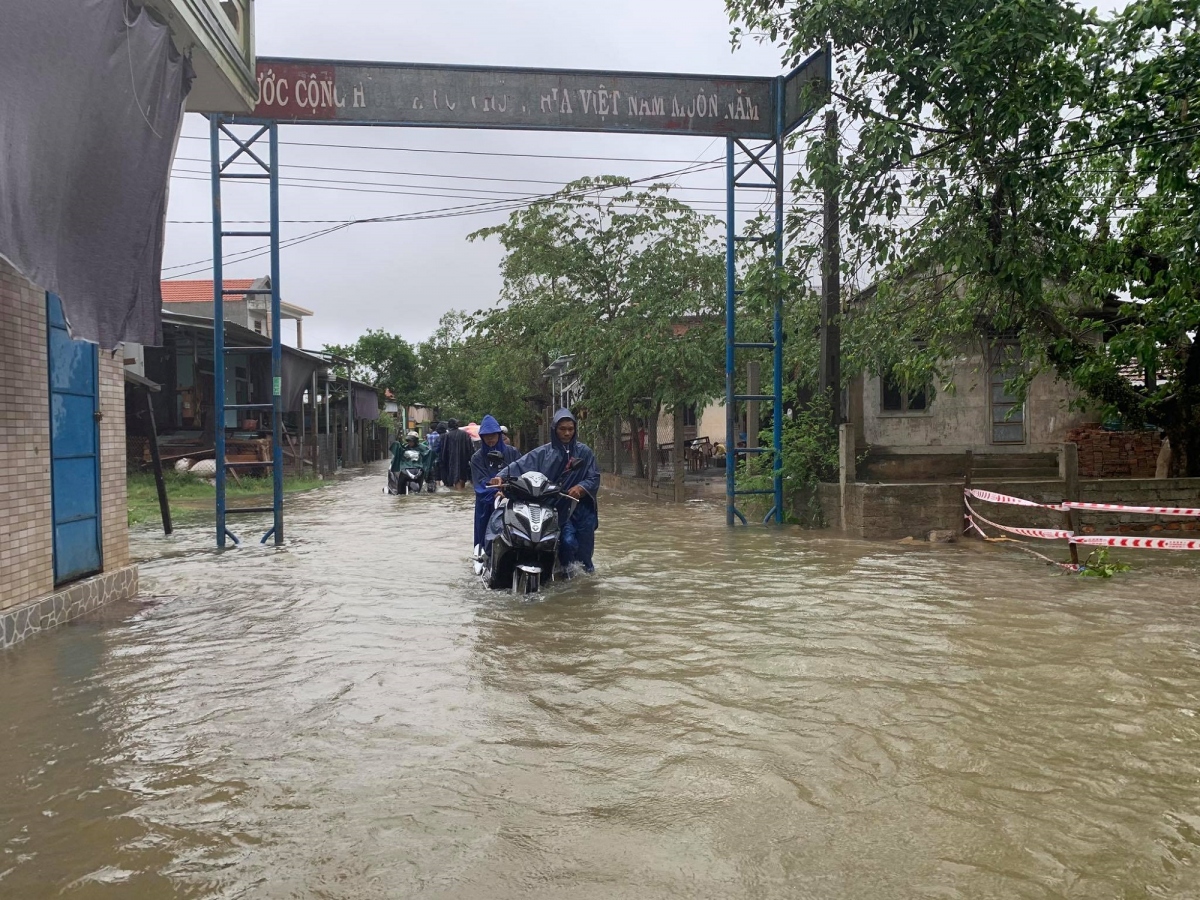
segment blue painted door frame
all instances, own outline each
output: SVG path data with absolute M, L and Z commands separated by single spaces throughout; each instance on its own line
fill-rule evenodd
M 56 585 L 102 571 L 103 565 L 100 502 L 98 360 L 98 347 L 93 343 L 71 340 L 59 298 L 47 293 L 47 322 L 51 447 L 51 475 L 54 579 Z

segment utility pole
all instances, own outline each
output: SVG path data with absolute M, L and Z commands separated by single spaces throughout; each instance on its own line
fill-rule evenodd
M 820 311 L 820 357 L 819 392 L 830 399 L 832 410 L 832 424 L 836 426 L 842 423 L 840 322 L 840 238 L 839 193 L 840 179 L 839 136 L 836 110 L 828 109 L 825 115 L 825 135 L 828 157 L 824 188 L 822 258 L 822 295 Z

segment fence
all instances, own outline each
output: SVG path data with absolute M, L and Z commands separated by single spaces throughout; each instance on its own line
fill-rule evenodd
M 673 416 L 662 415 L 644 420 L 615 419 L 599 427 L 594 422 L 586 423 L 583 430 L 584 439 L 595 450 L 601 472 L 646 480 L 649 484 L 674 481 L 677 465 L 682 465 L 685 479 L 717 475 L 724 471 L 724 459 L 716 457 L 713 443 L 706 437 L 697 438 L 695 425 L 683 425 L 681 439 L 683 460 L 676 451 L 676 423 Z

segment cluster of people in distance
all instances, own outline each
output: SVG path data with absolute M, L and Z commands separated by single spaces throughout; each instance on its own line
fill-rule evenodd
M 549 442 L 522 455 L 509 439 L 508 430 L 488 414 L 477 428 L 477 440 L 454 419 L 430 425 L 424 442 L 416 431 L 409 431 L 403 442 L 398 440 L 391 445 L 391 472 L 400 471 L 405 450 L 416 450 L 429 493 L 435 491 L 438 482 L 461 491 L 469 480 L 475 490 L 474 545 L 478 552 L 486 552 L 488 526 L 495 507 L 495 500 L 506 479 L 535 471 L 542 473 L 576 503 L 563 499 L 558 510 L 564 524 L 559 557 L 564 567 L 576 563 L 590 573 L 593 569 L 594 538 L 598 523 L 597 498 L 601 477 L 593 450 L 576 438 L 577 421 L 565 407 L 554 414 Z

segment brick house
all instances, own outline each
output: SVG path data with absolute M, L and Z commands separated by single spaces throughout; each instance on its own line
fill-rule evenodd
M 5 6 L 5 27 L 0 30 L 0 119 L 13 124 L 0 164 L 0 509 L 0 649 L 113 600 L 135 596 L 139 579 L 129 551 L 125 474 L 125 379 L 122 340 L 154 344 L 161 332 L 161 301 L 158 295 L 167 182 L 176 134 L 186 107 L 250 111 L 256 98 L 251 0 L 151 0 L 143 6 L 108 0 L 81 5 L 70 0 L 15 0 Z M 35 63 L 47 57 L 57 60 L 52 79 Z M 128 67 L 105 67 L 108 58 L 128 59 Z M 135 77 L 138 103 L 130 102 L 129 78 Z

